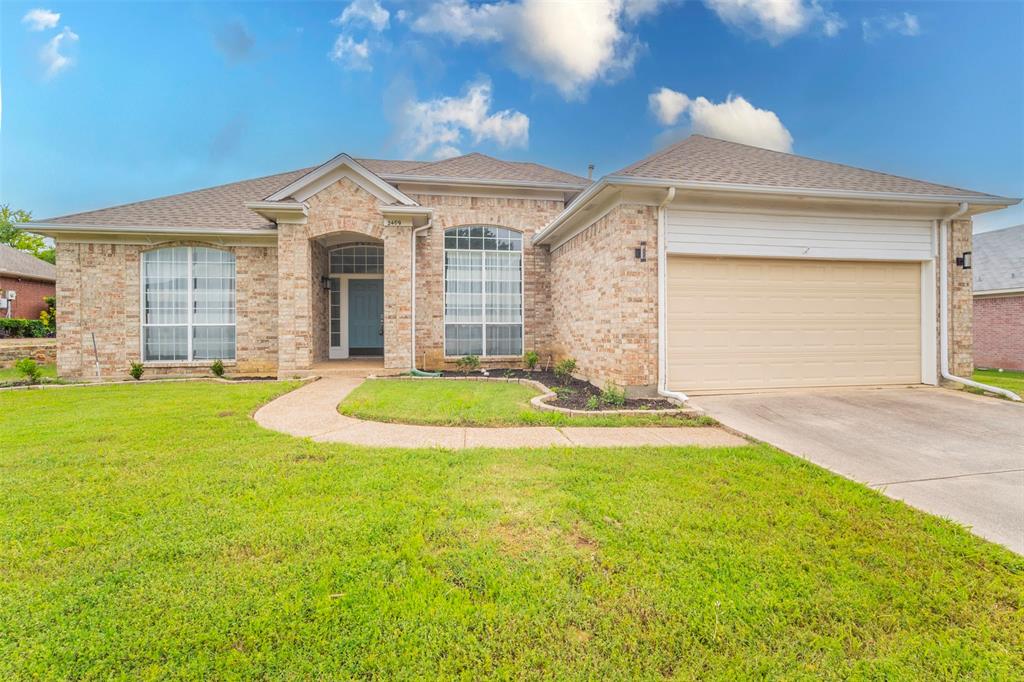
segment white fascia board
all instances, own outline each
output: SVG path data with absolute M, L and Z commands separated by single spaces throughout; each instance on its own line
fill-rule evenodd
M 308 213 L 308 206 L 302 202 L 264 201 L 252 201 L 244 203 L 247 208 L 276 223 L 282 222 L 305 223 Z
M 389 205 L 380 207 L 381 212 L 385 215 L 396 215 L 431 216 L 433 213 L 433 209 L 428 207 L 414 206 Z
M 1007 296 L 1024 295 L 1024 287 L 1019 288 L 1004 289 L 982 290 L 974 290 L 973 295 L 980 298 L 989 297 L 1000 297 Z
M 795 187 L 690 181 L 620 176 L 606 176 L 605 180 L 612 184 L 623 185 L 665 187 L 671 186 L 682 189 L 763 194 L 792 195 L 810 197 L 880 201 L 890 201 L 938 203 L 963 203 L 1007 207 L 1020 203 L 1022 199 L 991 196 L 963 195 L 937 195 L 910 193 L 878 192 L 803 188 Z
M 956 204 L 966 202 L 973 206 L 981 205 L 996 208 L 1003 208 L 1020 203 L 1021 199 L 990 196 L 956 195 L 927 195 L 907 193 L 894 193 L 829 190 L 727 183 L 705 182 L 619 176 L 605 176 L 582 193 L 560 214 L 533 238 L 533 243 L 538 244 L 549 242 L 562 226 L 580 211 L 607 187 L 675 188 L 685 190 L 722 192 L 726 193 L 808 197 L 808 198 L 841 199 L 878 202 L 902 202 Z
M 386 174 L 381 177 L 391 182 L 407 184 L 438 184 L 469 187 L 503 187 L 533 189 L 555 189 L 565 191 L 579 192 L 588 186 L 582 184 L 535 181 L 526 181 L 491 179 L 481 179 L 441 176 L 404 175 L 400 174 Z
M 29 222 L 31 223 L 15 223 L 16 228 L 54 238 L 87 234 L 96 235 L 139 235 L 180 236 L 188 238 L 206 237 L 259 238 L 276 237 L 278 231 L 274 228 L 214 228 L 159 226 L 121 226 L 43 223 Z
M 410 206 L 415 206 L 416 202 L 399 190 L 364 167 L 347 154 L 342 153 L 267 197 L 265 201 L 279 201 L 290 197 L 316 182 L 337 169 L 344 166 L 350 169 L 383 195 L 398 203 Z

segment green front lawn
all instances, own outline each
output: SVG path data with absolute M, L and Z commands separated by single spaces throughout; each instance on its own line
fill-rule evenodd
M 1024 397 L 1024 372 L 1014 371 L 984 370 L 976 370 L 973 376 L 973 380 L 1012 391 L 1023 397 Z
M 24 378 L 21 372 L 14 367 L 5 367 L 0 369 L 0 383 L 19 381 Z M 55 364 L 51 363 L 39 364 L 43 379 L 56 379 L 57 376 Z
M 365 381 L 342 401 L 338 409 L 342 414 L 373 421 L 434 425 L 493 426 L 699 426 L 715 423 L 711 418 L 693 418 L 654 414 L 638 414 L 618 415 L 613 414 L 573 415 L 538 410 L 530 404 L 530 399 L 539 394 L 536 390 L 524 384 L 489 381 L 375 379 Z
M 1024 559 L 940 520 L 762 444 L 718 449 L 373 450 L 297 439 L 259 428 L 248 415 L 289 385 L 181 383 L 69 388 L 0 394 L 0 679 L 108 678 L 295 679 L 494 677 L 733 679 L 737 678 L 1010 679 L 1024 670 Z

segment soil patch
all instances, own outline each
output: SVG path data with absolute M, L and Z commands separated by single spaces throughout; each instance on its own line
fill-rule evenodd
M 515 369 L 495 369 L 488 372 L 488 377 L 515 380 L 523 379 L 537 381 L 547 386 L 558 395 L 556 399 L 546 401 L 547 404 L 570 409 L 596 412 L 627 409 L 634 410 L 658 410 L 675 409 L 679 406 L 664 399 L 628 398 L 622 406 L 610 405 L 600 401 L 602 391 L 588 382 L 573 378 L 562 379 L 550 371 L 530 371 Z M 444 378 L 476 377 L 481 376 L 480 372 L 465 373 L 447 370 L 441 373 Z M 593 395 L 598 398 L 598 405 L 596 409 L 588 406 L 588 402 Z

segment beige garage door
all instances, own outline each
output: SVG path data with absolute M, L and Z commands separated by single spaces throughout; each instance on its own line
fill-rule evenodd
M 920 264 L 867 262 L 687 257 L 668 258 L 667 303 L 667 371 L 669 388 L 694 392 L 715 390 L 917 383 L 921 380 Z

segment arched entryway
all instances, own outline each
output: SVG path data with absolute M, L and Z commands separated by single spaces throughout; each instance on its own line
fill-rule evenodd
M 328 359 L 341 359 L 353 357 L 384 357 L 384 248 L 382 243 L 361 241 L 328 248 Z

